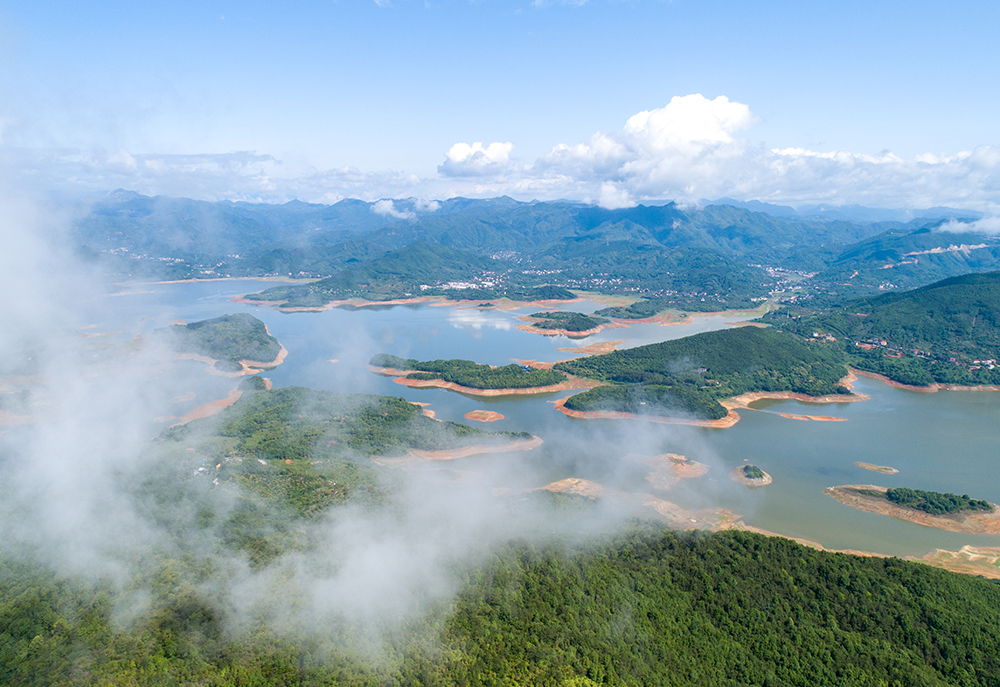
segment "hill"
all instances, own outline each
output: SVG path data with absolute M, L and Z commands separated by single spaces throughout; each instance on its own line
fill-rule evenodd
M 94 588 L 81 579 L 62 579 L 40 565 L 0 557 L 0 679 L 6 684 L 173 684 L 364 685 L 373 684 L 692 685 L 814 685 L 819 684 L 994 685 L 1000 678 L 1000 589 L 996 584 L 893 558 L 867 558 L 813 551 L 788 540 L 741 532 L 686 535 L 649 527 L 586 545 L 509 543 L 483 563 L 462 568 L 458 598 L 389 635 L 384 651 L 378 657 L 364 651 L 364 631 L 350 626 L 302 635 L 261 626 L 235 635 L 224 630 L 228 612 L 206 587 L 207 569 L 196 578 L 181 559 L 154 563 L 152 610 L 127 627 L 113 620 L 112 609 L 122 595 L 109 588 Z
M 949 278 L 921 288 L 857 300 L 791 320 L 774 313 L 766 317 L 776 325 L 806 336 L 817 334 L 830 335 L 838 340 L 854 366 L 882 374 L 902 383 L 924 385 L 936 382 L 948 384 L 1000 384 L 1000 373 L 995 366 L 1000 357 L 1000 271 Z
M 221 369 L 234 370 L 243 369 L 238 361 L 244 360 L 265 363 L 275 360 L 281 351 L 281 344 L 268 333 L 265 324 L 248 313 L 238 313 L 153 331 L 153 336 L 166 342 L 179 353 L 191 353 L 217 359 L 216 366 Z
M 275 287 L 243 297 L 249 300 L 282 302 L 283 307 L 317 307 L 336 300 L 359 299 L 377 301 L 424 296 L 446 296 L 457 299 L 491 300 L 506 297 L 513 300 L 558 299 L 571 299 L 576 297 L 564 288 L 539 288 L 529 283 L 506 263 L 423 241 L 418 241 L 399 250 L 391 251 L 376 260 L 340 271 L 329 277 L 309 284 Z
M 706 419 L 719 419 L 728 413 L 717 401 L 749 392 L 791 392 L 814 396 L 850 393 L 837 382 L 847 374 L 840 352 L 782 332 L 754 327 L 741 327 L 704 333 L 679 339 L 558 363 L 553 369 L 575 375 L 613 383 L 568 398 L 565 407 L 580 411 L 605 410 L 657 415 L 681 414 Z

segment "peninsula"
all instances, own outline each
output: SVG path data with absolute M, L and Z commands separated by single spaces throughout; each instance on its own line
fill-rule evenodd
M 1000 514 L 995 505 L 982 500 L 972 499 L 968 496 L 900 488 L 896 489 L 870 485 L 847 485 L 827 488 L 823 492 L 843 503 L 863 511 L 887 515 L 929 527 L 972 534 L 1000 533 Z
M 193 359 L 210 365 L 213 372 L 234 376 L 252 375 L 281 365 L 288 351 L 271 335 L 262 321 L 246 313 L 238 313 L 185 324 L 174 325 L 153 331 L 153 338 L 164 342 L 176 352 L 179 359 Z

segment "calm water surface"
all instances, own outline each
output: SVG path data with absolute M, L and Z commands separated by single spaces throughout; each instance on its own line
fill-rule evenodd
M 174 319 L 193 321 L 235 312 L 250 312 L 263 321 L 290 352 L 284 364 L 268 374 L 276 386 L 301 385 L 328 390 L 385 394 L 431 404 L 438 418 L 462 422 L 464 413 L 478 408 L 500 412 L 506 419 L 481 427 L 530 432 L 543 438 L 546 444 L 529 454 L 534 470 L 503 485 L 514 489 L 537 486 L 566 477 L 585 478 L 626 491 L 650 491 L 643 465 L 621 459 L 628 454 L 680 453 L 711 466 L 707 475 L 656 495 L 687 507 L 723 506 L 743 515 L 747 523 L 788 535 L 810 539 L 830 548 L 850 548 L 899 555 L 921 555 L 937 547 L 955 550 L 966 544 L 999 546 L 1000 536 L 958 534 L 932 529 L 847 507 L 822 493 L 824 486 L 863 483 L 948 491 L 1000 503 L 1000 481 L 994 478 L 1000 441 L 1000 394 L 989 392 L 912 393 L 861 378 L 855 389 L 872 397 L 867 402 L 821 405 L 784 401 L 755 403 L 756 411 L 741 411 L 742 420 L 730 429 L 702 429 L 634 421 L 573 420 L 554 410 L 550 403 L 571 393 L 501 398 L 468 397 L 440 389 L 410 389 L 368 372 L 364 364 L 379 351 L 416 359 L 465 358 L 498 366 L 515 359 L 555 361 L 574 357 L 558 348 L 573 348 L 601 341 L 626 340 L 621 349 L 722 328 L 740 317 L 698 317 L 689 325 L 636 324 L 624 329 L 610 329 L 582 340 L 517 331 L 517 317 L 538 310 L 533 307 L 512 311 L 419 305 L 289 314 L 230 301 L 234 297 L 272 285 L 264 282 L 232 281 L 136 286 L 133 294 L 108 297 L 114 314 L 102 310 L 101 328 L 127 330 L 123 337 L 162 326 Z M 206 375 L 192 402 L 172 405 L 170 412 L 180 415 L 197 405 L 226 395 L 234 380 Z M 729 481 L 728 471 L 749 460 L 773 476 L 774 484 L 755 491 Z M 778 412 L 842 417 L 846 422 L 801 421 L 779 417 Z M 901 473 L 889 476 L 855 467 L 855 460 L 893 466 Z M 473 470 L 484 461 L 503 461 L 504 455 L 486 455 L 455 462 L 458 467 Z M 569 304 L 570 309 L 589 312 L 601 306 L 588 302 Z

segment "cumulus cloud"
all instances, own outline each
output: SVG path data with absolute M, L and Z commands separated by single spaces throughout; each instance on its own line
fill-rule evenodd
M 1000 216 L 995 215 L 982 218 L 972 222 L 965 222 L 954 220 L 945 223 L 938 227 L 938 231 L 954 233 L 976 233 L 995 236 L 1000 234 Z
M 508 166 L 510 154 L 514 147 L 512 143 L 493 142 L 484 147 L 481 142 L 475 142 L 471 145 L 460 142 L 453 145 L 447 152 L 445 162 L 437 168 L 442 175 L 455 177 L 470 176 L 482 176 L 502 173 Z
M 631 207 L 637 205 L 631 198 L 627 190 L 619 188 L 612 182 L 604 182 L 601 186 L 600 192 L 598 200 L 598 205 L 606 209 L 617 209 Z
M 392 200 L 385 199 L 375 202 L 371 207 L 373 212 L 380 215 L 392 217 L 398 219 L 403 219 L 407 220 L 415 218 L 415 213 L 410 211 L 401 211 L 397 210 Z
M 239 152 L 216 155 L 161 155 L 122 150 L 112 153 L 102 151 L 19 149 L 0 145 L 0 171 L 29 180 L 42 190 L 101 192 L 120 187 L 150 195 L 177 195 L 200 199 L 281 202 L 293 199 L 331 204 L 347 197 L 373 201 L 394 197 L 393 205 L 379 205 L 382 214 L 434 211 L 432 205 L 402 198 L 492 197 L 506 194 L 522 200 L 587 199 L 607 207 L 623 207 L 652 200 L 672 199 L 685 204 L 722 196 L 791 205 L 854 204 L 888 208 L 925 208 L 944 205 L 977 210 L 989 215 L 1000 214 L 1000 146 L 985 146 L 949 154 L 925 154 L 906 159 L 888 152 L 869 154 L 852 151 L 815 151 L 803 146 L 771 149 L 748 138 L 757 120 L 749 105 L 726 98 L 693 94 L 671 98 L 664 106 L 636 113 L 625 119 L 619 130 L 595 132 L 583 141 L 557 143 L 532 163 L 512 161 L 513 142 L 455 142 L 434 175 L 422 176 L 393 169 L 369 171 L 350 166 L 322 170 L 290 164 L 266 154 Z

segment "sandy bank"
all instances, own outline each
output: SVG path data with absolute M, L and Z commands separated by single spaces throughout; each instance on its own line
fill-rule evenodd
M 420 297 L 410 297 L 380 301 L 373 301 L 356 298 L 330 301 L 320 306 L 285 306 L 286 300 L 268 301 L 249 299 L 244 297 L 231 299 L 231 302 L 277 308 L 278 311 L 290 313 L 299 312 L 321 312 L 344 306 L 350 306 L 358 308 L 377 306 L 428 304 L 432 306 L 474 308 L 504 310 L 516 310 L 527 306 L 543 307 L 559 307 L 553 304 L 575 303 L 585 299 L 579 298 L 564 300 L 512 301 L 505 298 L 485 300 L 473 300 L 451 299 L 445 296 L 422 296 Z
M 186 353 L 173 355 L 175 360 L 191 360 L 204 363 L 208 366 L 208 373 L 218 376 L 233 378 L 258 374 L 263 371 L 272 369 L 283 363 L 288 353 L 284 346 L 280 344 L 279 352 L 273 361 L 265 362 L 246 360 L 238 361 L 242 368 L 240 371 L 229 372 L 218 369 L 215 365 L 219 360 L 202 355 Z
M 964 574 L 980 575 L 990 579 L 1000 579 L 1000 547 L 975 547 L 966 545 L 956 552 L 939 549 L 929 553 L 920 558 L 907 557 L 907 559 L 925 563 L 929 565 Z
M 749 487 L 759 487 L 766 486 L 772 483 L 772 477 L 762 469 L 763 477 L 759 478 L 750 478 L 745 475 L 744 470 L 745 466 L 739 466 L 730 471 L 729 476 L 731 480 Z
M 195 391 L 191 391 L 184 394 L 170 399 L 170 403 L 180 403 L 187 402 L 193 400 L 196 396 Z
M 824 493 L 845 504 L 863 511 L 886 515 L 925 526 L 956 532 L 975 534 L 1000 534 L 1000 509 L 990 513 L 968 512 L 951 515 L 934 515 L 893 503 L 885 499 L 861 493 L 857 490 L 862 489 L 885 493 L 888 488 L 872 485 L 846 485 L 824 489 Z
M 609 489 L 598 483 L 576 478 L 567 478 L 530 491 L 544 490 L 549 492 L 571 494 L 596 500 L 609 498 L 627 502 L 638 502 L 638 506 L 651 509 L 666 520 L 671 527 L 684 530 L 702 529 L 716 531 L 730 528 L 740 517 L 725 508 L 715 508 L 701 509 L 694 511 L 685 509 L 673 503 L 648 494 L 623 492 Z
M 584 355 L 599 355 L 609 353 L 616 350 L 617 346 L 626 343 L 626 340 L 619 340 L 615 341 L 609 341 L 592 343 L 585 346 L 575 347 L 565 347 L 557 348 L 556 351 Z
M 505 419 L 505 416 L 497 412 L 482 410 L 474 410 L 464 414 L 464 417 L 469 420 L 484 422 L 492 422 Z
M 636 454 L 630 454 L 622 457 L 622 461 L 639 463 L 651 467 L 651 472 L 645 478 L 655 490 L 669 490 L 672 486 L 680 481 L 700 477 L 707 473 L 709 469 L 707 465 L 689 459 L 682 455 L 670 453 L 650 457 Z
M 878 472 L 884 474 L 898 474 L 899 470 L 888 466 L 882 466 L 869 463 L 856 461 L 855 465 L 864 469 Z
M 368 370 L 377 374 L 393 377 L 395 383 L 414 388 L 440 388 L 470 395 L 490 397 L 496 396 L 519 395 L 527 395 L 553 393 L 567 390 L 588 389 L 602 385 L 602 382 L 572 378 L 555 385 L 509 389 L 480 389 L 463 386 L 440 379 L 430 380 L 410 379 L 406 376 L 413 371 L 400 370 L 392 368 L 384 368 L 368 365 Z
M 459 459 L 481 454 L 502 453 L 531 450 L 541 446 L 543 442 L 541 438 L 534 436 L 529 439 L 521 439 L 501 444 L 477 444 L 453 449 L 425 451 L 421 450 L 411 450 L 408 455 L 416 456 L 425 460 L 438 461 Z
M 199 419 L 211 416 L 236 403 L 242 395 L 243 392 L 239 389 L 234 389 L 229 392 L 228 397 L 200 405 L 185 415 L 176 423 L 169 426 L 172 427 L 183 425 L 193 420 Z
M 1000 386 L 994 385 L 976 385 L 970 386 L 933 383 L 927 386 L 921 386 L 909 385 L 898 382 L 879 374 L 851 368 L 851 373 L 868 378 L 880 380 L 887 385 L 899 389 L 923 393 L 935 393 L 939 391 L 1000 391 Z

